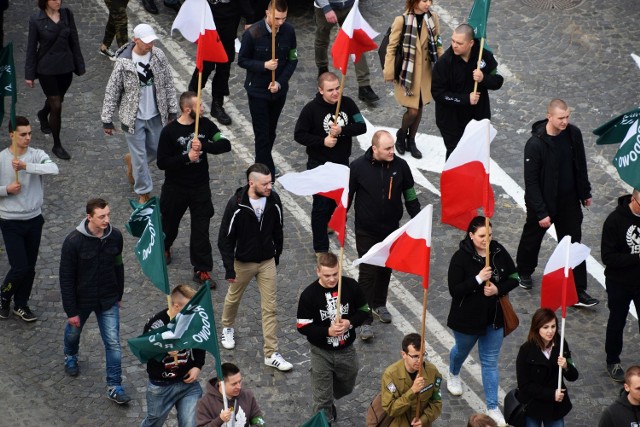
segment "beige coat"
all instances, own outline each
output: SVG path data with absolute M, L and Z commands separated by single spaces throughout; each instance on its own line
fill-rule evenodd
M 394 82 L 395 89 L 394 94 L 398 103 L 403 106 L 413 108 L 419 108 L 419 100 L 421 95 L 423 106 L 432 100 L 431 91 L 432 69 L 433 64 L 430 62 L 428 51 L 428 41 L 429 33 L 425 22 L 422 26 L 421 33 L 417 36 L 418 46 L 416 53 L 412 87 L 413 96 L 406 96 L 404 88 L 400 86 L 398 82 Z M 395 18 L 391 28 L 383 73 L 385 81 L 389 81 L 394 80 L 394 67 L 395 53 L 398 43 L 402 43 L 404 20 L 406 13 Z M 437 14 L 431 10 L 435 34 L 439 36 L 439 20 Z M 437 47 L 438 58 L 442 55 L 443 51 L 442 46 Z

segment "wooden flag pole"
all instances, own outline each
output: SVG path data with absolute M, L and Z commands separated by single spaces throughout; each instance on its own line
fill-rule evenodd
M 419 364 L 418 377 L 422 376 L 423 372 L 423 364 L 425 349 L 426 318 L 427 302 L 427 288 L 423 286 L 423 299 L 422 314 L 421 337 L 421 344 L 419 360 Z M 420 418 L 420 392 L 417 396 L 416 411 L 415 418 Z
M 276 12 L 276 0 L 271 0 L 272 5 L 271 16 L 272 23 L 271 28 L 272 29 L 271 34 L 272 61 L 276 59 L 276 16 L 275 18 Z M 272 84 L 275 84 L 275 79 L 276 69 L 271 71 L 272 80 Z
M 336 106 L 336 110 L 334 118 L 334 124 L 337 125 L 338 123 L 338 117 L 340 109 L 342 97 L 345 81 L 345 74 L 342 74 L 339 90 L 339 97 Z
M 336 322 L 341 322 L 341 302 L 342 280 L 343 261 L 344 251 L 344 246 L 341 246 L 338 260 L 339 262 L 338 288 L 338 294 L 336 304 Z
M 484 47 L 485 39 L 483 36 L 481 39 L 480 46 L 479 55 L 477 63 L 477 70 L 480 70 L 480 66 L 481 64 L 483 51 Z M 476 80 L 474 83 L 474 88 L 473 93 L 477 92 L 478 83 Z
M 196 111 L 195 125 L 194 136 L 196 138 L 198 138 L 199 130 L 199 123 L 200 115 L 201 107 L 200 109 L 201 102 L 201 98 L 202 84 L 201 86 L 202 80 L 202 71 L 199 70 L 198 77 L 198 88 L 197 92 Z

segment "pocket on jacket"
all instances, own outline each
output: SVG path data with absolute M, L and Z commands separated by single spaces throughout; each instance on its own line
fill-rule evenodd
M 271 49 L 266 47 L 264 47 L 258 46 L 254 48 L 254 58 L 252 59 L 266 61 L 271 60 Z

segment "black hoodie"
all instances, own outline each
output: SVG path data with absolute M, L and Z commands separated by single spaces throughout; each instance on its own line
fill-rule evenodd
M 627 393 L 623 392 L 614 403 L 605 409 L 602 414 L 599 422 L 598 427 L 629 427 L 633 425 L 640 425 L 640 405 L 633 405 L 629 402 Z
M 631 199 L 631 195 L 619 196 L 617 208 L 608 216 L 603 225 L 601 244 L 601 257 L 604 264 L 607 283 L 612 282 L 631 285 L 635 286 L 640 275 L 640 217 L 633 214 L 629 206 Z

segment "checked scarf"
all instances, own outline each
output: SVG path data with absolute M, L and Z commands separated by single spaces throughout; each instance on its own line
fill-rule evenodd
M 412 87 L 415 64 L 418 30 L 418 23 L 414 13 L 408 13 L 405 19 L 404 33 L 402 41 L 402 49 L 403 59 L 402 68 L 399 77 L 400 86 L 404 88 L 405 96 L 413 96 Z M 435 64 L 438 58 L 437 49 L 440 42 L 440 35 L 435 33 L 434 25 L 431 13 L 428 11 L 425 18 L 428 32 L 428 53 L 431 64 Z

